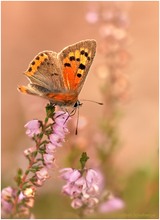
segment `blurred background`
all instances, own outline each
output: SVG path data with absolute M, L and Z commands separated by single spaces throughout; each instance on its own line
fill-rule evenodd
M 125 203 L 125 209 L 114 213 L 97 214 L 91 217 L 98 218 L 158 218 L 158 2 L 150 2 L 2 2 L 2 187 L 15 184 L 13 180 L 18 167 L 26 168 L 26 162 L 22 152 L 33 144 L 25 134 L 24 124 L 33 118 L 43 119 L 45 114 L 44 108 L 47 102 L 39 98 L 20 94 L 17 90 L 17 85 L 25 85 L 29 83 L 22 73 L 26 70 L 29 64 L 36 54 L 44 50 L 52 50 L 57 52 L 69 45 L 85 39 L 97 39 L 97 53 L 79 98 L 80 100 L 84 98 L 105 103 L 101 106 L 86 101 L 80 109 L 79 133 L 76 137 L 74 134 L 76 114 L 71 123 L 71 132 L 66 142 L 66 146 L 57 153 L 57 162 L 62 167 L 75 165 L 81 151 L 87 151 L 90 157 L 90 166 L 100 169 L 106 179 L 106 187 L 121 198 Z M 76 214 L 70 207 L 70 201 L 62 195 L 59 196 L 60 190 L 59 183 L 54 176 L 39 190 L 34 211 L 36 218 L 76 218 Z M 62 203 L 65 212 L 58 213 Z M 67 156 L 64 158 L 64 150 Z M 47 204 L 45 208 L 43 204 Z

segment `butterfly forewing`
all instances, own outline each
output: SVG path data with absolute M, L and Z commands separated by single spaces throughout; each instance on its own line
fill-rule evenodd
M 94 58 L 96 50 L 96 41 L 94 40 L 87 40 L 83 41 L 80 41 L 79 43 L 69 46 L 61 51 L 58 56 L 61 62 L 64 85 L 66 89 L 79 93 L 81 90 L 90 67 Z

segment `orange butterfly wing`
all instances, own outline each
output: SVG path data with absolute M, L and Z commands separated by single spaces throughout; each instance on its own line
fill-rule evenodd
M 63 79 L 66 90 L 69 90 L 78 94 L 81 90 L 90 67 L 94 58 L 96 50 L 96 41 L 94 40 L 85 40 L 77 43 L 73 45 L 67 47 L 61 51 L 58 55 L 58 56 L 62 63 L 62 69 Z

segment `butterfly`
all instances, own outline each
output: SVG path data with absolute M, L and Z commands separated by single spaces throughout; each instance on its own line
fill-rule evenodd
M 89 40 L 84 40 L 76 43 L 72 45 L 66 47 L 58 53 L 51 51 L 43 51 L 38 54 L 31 62 L 27 70 L 24 74 L 28 79 L 30 83 L 26 86 L 18 86 L 18 90 L 23 93 L 33 95 L 39 96 L 48 100 L 55 105 L 62 106 L 72 106 L 76 107 L 81 104 L 78 100 L 78 96 L 82 88 L 89 70 L 94 58 L 96 51 L 96 41 L 91 39 L 87 39 Z

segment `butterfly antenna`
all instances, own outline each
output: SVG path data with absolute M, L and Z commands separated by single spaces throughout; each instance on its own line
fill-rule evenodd
M 78 133 L 78 129 L 79 117 L 79 106 L 77 110 L 78 111 L 77 114 L 77 119 L 76 126 L 75 135 L 79 134 Z
M 91 100 L 87 100 L 85 99 L 81 101 L 87 101 L 95 103 L 100 105 L 104 105 L 102 104 L 104 103 Z

